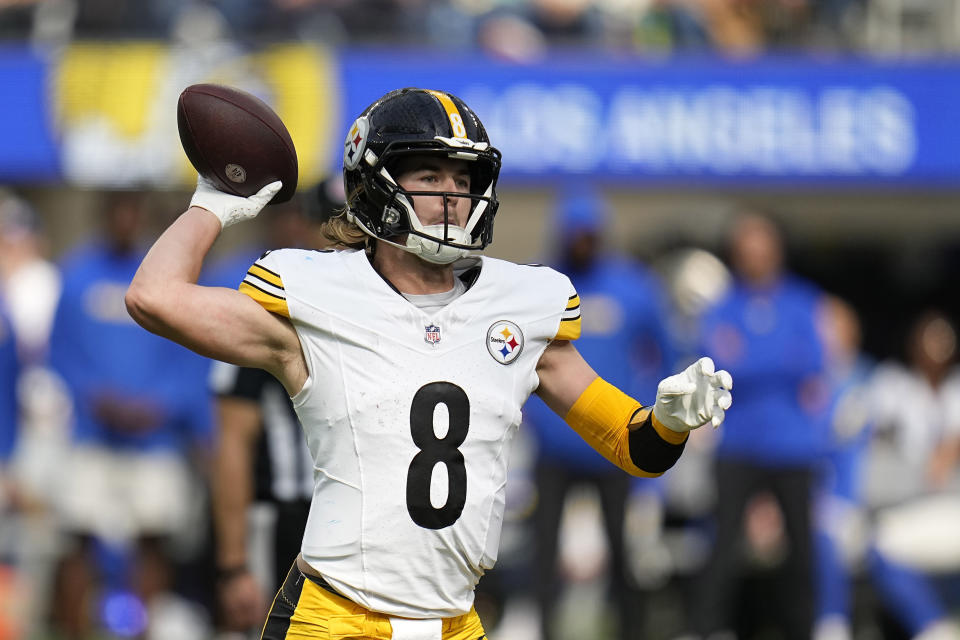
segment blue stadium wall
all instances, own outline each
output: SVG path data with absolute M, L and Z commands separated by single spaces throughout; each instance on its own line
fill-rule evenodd
M 402 86 L 436 87 L 459 95 L 478 113 L 504 156 L 503 178 L 509 183 L 552 182 L 580 175 L 614 183 L 674 186 L 698 185 L 737 188 L 913 188 L 955 190 L 960 178 L 960 61 L 873 61 L 862 59 L 764 58 L 748 61 L 696 58 L 663 59 L 559 53 L 542 63 L 519 66 L 467 53 L 378 49 L 331 50 L 303 44 L 279 44 L 256 51 L 228 51 L 206 56 L 154 42 L 77 43 L 57 55 L 43 55 L 21 47 L 0 48 L 0 181 L 16 184 L 58 183 L 100 187 L 145 185 L 173 188 L 188 186 L 194 178 L 177 140 L 175 110 L 178 92 L 194 82 L 222 82 L 252 91 L 274 106 L 290 128 L 300 157 L 303 188 L 315 183 L 340 163 L 343 136 L 353 117 L 384 92 Z

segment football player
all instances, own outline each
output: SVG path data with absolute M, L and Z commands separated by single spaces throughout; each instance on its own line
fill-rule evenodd
M 547 267 L 522 265 L 470 254 L 489 245 L 498 204 L 496 188 L 501 159 L 476 114 L 457 97 L 440 91 L 401 89 L 383 96 L 364 111 L 348 131 L 343 162 L 347 209 L 328 223 L 327 234 L 342 250 L 324 252 L 290 249 L 269 252 L 251 266 L 238 291 L 196 285 L 203 259 L 225 225 L 254 217 L 281 186 L 275 182 L 248 199 L 219 192 L 202 178 L 187 210 L 155 242 L 131 284 L 126 297 L 129 312 L 143 326 L 212 358 L 270 371 L 291 395 L 314 459 L 315 487 L 301 553 L 274 600 L 262 638 L 317 637 L 474 640 L 485 635 L 472 603 L 475 584 L 496 559 L 504 508 L 504 491 L 510 443 L 520 423 L 522 403 L 534 392 L 612 463 L 637 476 L 659 476 L 679 458 L 689 431 L 705 424 L 720 425 L 731 402 L 731 377 L 705 358 L 660 382 L 654 406 L 645 406 L 598 377 L 573 346 L 580 329 L 579 299 L 567 277 Z

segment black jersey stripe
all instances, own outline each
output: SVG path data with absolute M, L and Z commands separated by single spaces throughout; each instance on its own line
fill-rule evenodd
M 286 300 L 284 296 L 281 296 L 265 290 L 255 284 L 249 282 L 245 279 L 242 284 L 246 284 L 246 285 L 259 291 L 266 295 L 270 296 L 279 300 Z
M 261 263 L 257 262 L 252 265 L 263 270 L 268 273 L 282 280 L 281 275 L 265 267 L 261 264 Z
M 246 275 L 250 277 L 255 278 L 271 286 L 281 290 L 285 290 L 282 285 L 277 285 L 252 272 L 248 271 Z M 252 286 L 257 286 L 252 283 L 248 282 Z
M 280 276 L 267 269 L 263 268 L 259 263 L 255 263 L 247 270 L 247 275 L 255 276 L 268 283 L 274 286 L 282 289 L 284 287 L 282 279 Z

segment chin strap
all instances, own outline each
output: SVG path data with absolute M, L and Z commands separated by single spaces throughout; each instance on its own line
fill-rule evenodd
M 468 255 L 468 250 L 447 245 L 435 240 L 411 233 L 409 233 L 404 248 L 424 260 L 438 264 L 449 264 Z M 446 240 L 458 244 L 468 244 L 472 241 L 469 233 L 461 227 L 440 225 L 429 225 L 422 227 L 422 231 L 430 236 L 439 237 L 446 231 L 447 235 Z
M 396 247 L 415 255 L 426 261 L 436 264 L 449 264 L 469 255 L 469 250 L 445 245 L 439 242 L 409 232 L 405 244 L 392 241 L 385 238 L 380 238 L 359 219 L 348 210 L 346 219 L 355 224 L 369 236 L 374 239 Z M 456 226 L 447 226 L 448 237 L 454 242 L 465 244 L 472 242 L 469 233 L 465 230 Z M 434 230 L 442 235 L 445 225 L 432 225 L 421 228 L 428 233 Z

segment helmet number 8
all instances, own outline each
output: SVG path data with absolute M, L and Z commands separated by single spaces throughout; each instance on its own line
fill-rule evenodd
M 458 448 L 465 440 L 469 429 L 470 406 L 468 397 L 462 388 L 449 382 L 433 382 L 425 385 L 416 392 L 412 401 L 410 414 L 411 434 L 415 444 L 420 450 L 414 457 L 409 466 L 406 487 L 407 510 L 414 522 L 423 528 L 440 529 L 451 525 L 459 519 L 466 502 L 467 477 L 464 456 Z M 447 472 L 447 502 L 440 507 L 434 507 L 431 501 L 431 492 L 434 468 L 438 464 L 445 464 Z M 437 437 L 434 426 L 434 411 L 439 404 L 444 404 L 448 410 L 449 421 L 446 435 L 442 438 Z
M 467 136 L 464 123 L 460 114 L 458 113 L 450 113 L 449 116 L 453 132 L 455 138 L 466 138 Z

